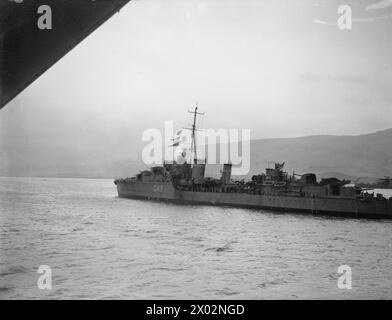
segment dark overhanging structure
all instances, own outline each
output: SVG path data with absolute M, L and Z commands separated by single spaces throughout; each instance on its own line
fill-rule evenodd
M 0 109 L 2 108 L 85 38 L 131 0 L 1 0 L 0 5 Z M 50 6 L 52 18 L 52 29 L 40 29 L 37 22 L 42 15 L 38 9 L 42 6 Z

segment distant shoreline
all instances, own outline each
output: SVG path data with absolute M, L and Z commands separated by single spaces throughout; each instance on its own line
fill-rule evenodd
M 116 178 L 114 177 L 68 177 L 44 176 L 4 176 L 0 175 L 0 179 L 3 178 L 9 178 L 28 179 L 79 179 L 98 180 L 113 180 Z

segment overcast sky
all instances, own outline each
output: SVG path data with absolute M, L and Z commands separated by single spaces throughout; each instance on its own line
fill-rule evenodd
M 62 132 L 68 134 L 72 143 L 77 138 L 78 126 L 100 128 L 106 132 L 117 130 L 116 134 L 132 135 L 135 143 L 140 143 L 143 130 L 149 128 L 163 128 L 163 120 L 174 120 L 177 127 L 189 124 L 190 120 L 186 113 L 195 101 L 199 102 L 200 110 L 206 112 L 202 125 L 211 128 L 251 128 L 251 138 L 290 137 L 319 134 L 361 134 L 392 127 L 392 19 L 388 18 L 392 11 L 392 1 L 346 0 L 353 8 L 353 29 L 342 31 L 335 25 L 338 18 L 337 8 L 343 1 L 287 0 L 133 0 L 55 65 L 0 112 L 0 122 L 4 125 L 8 120 L 19 119 L 15 123 L 23 131 L 23 124 L 28 123 L 31 130 L 46 126 L 53 137 Z

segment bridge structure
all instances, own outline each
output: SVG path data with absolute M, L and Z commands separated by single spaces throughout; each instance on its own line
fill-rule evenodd
M 131 0 L 0 0 L 0 109 L 1 109 L 84 39 L 128 3 Z M 41 28 L 39 20 L 47 26 L 48 21 L 42 14 L 51 14 L 51 28 Z M 50 7 L 50 11 L 41 10 Z

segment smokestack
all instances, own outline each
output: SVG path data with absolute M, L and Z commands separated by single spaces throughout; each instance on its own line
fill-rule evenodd
M 222 183 L 225 184 L 229 184 L 230 182 L 231 176 L 232 164 L 224 164 L 223 169 L 221 180 Z
M 192 180 L 193 178 L 196 183 L 203 181 L 204 176 L 205 172 L 205 164 L 196 164 L 196 162 L 193 166 L 192 171 Z

